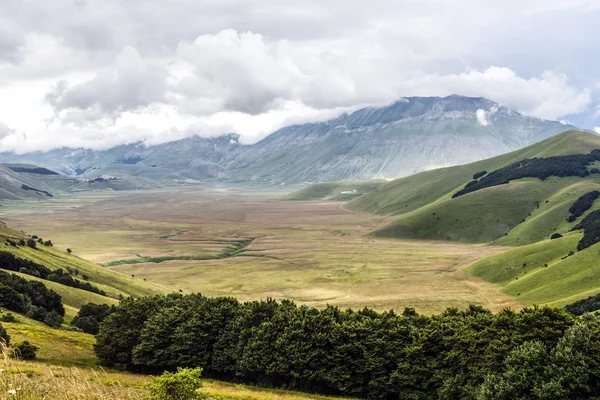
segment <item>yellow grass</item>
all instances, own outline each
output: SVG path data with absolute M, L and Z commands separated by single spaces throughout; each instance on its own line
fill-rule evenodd
M 217 254 L 224 246 L 214 240 L 257 238 L 240 257 L 219 260 L 187 261 L 119 265 L 109 268 L 122 273 L 134 283 L 151 284 L 185 292 L 200 292 L 209 296 L 231 295 L 240 299 L 289 298 L 301 303 L 324 307 L 327 303 L 346 307 L 370 307 L 380 310 L 414 307 L 420 312 L 428 314 L 442 311 L 449 306 L 464 307 L 473 302 L 497 311 L 505 306 L 520 307 L 513 298 L 498 291 L 496 286 L 465 274 L 462 269 L 477 259 L 501 251 L 501 247 L 428 241 L 393 240 L 367 237 L 368 233 L 392 220 L 387 217 L 346 211 L 339 202 L 292 202 L 280 200 L 280 193 L 185 189 L 130 193 L 88 203 L 84 202 L 46 214 L 46 204 L 22 214 L 15 213 L 4 220 L 11 226 L 52 239 L 56 248 L 71 246 L 79 256 L 98 262 L 117 261 L 145 257 L 172 257 Z

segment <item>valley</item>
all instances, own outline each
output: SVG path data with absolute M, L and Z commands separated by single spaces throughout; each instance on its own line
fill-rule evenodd
M 498 253 L 505 247 L 424 240 L 395 240 L 368 236 L 369 232 L 390 222 L 390 217 L 347 211 L 341 201 L 283 201 L 284 190 L 241 190 L 235 187 L 209 187 L 110 194 L 85 194 L 67 201 L 56 200 L 34 203 L 28 207 L 7 209 L 4 221 L 14 228 L 52 239 L 56 246 L 69 247 L 79 256 L 124 274 L 131 282 L 160 285 L 167 291 L 199 292 L 208 296 L 231 296 L 244 300 L 290 298 L 299 303 L 322 307 L 328 304 L 356 308 L 368 307 L 383 311 L 391 309 L 400 311 L 406 307 L 414 307 L 418 312 L 427 314 L 438 313 L 451 306 L 463 308 L 470 304 L 479 304 L 494 311 L 509 306 L 520 309 L 520 304 L 510 296 L 499 292 L 496 286 L 465 273 L 464 268 L 481 257 Z M 223 257 L 223 251 L 248 238 L 252 241 L 231 256 Z

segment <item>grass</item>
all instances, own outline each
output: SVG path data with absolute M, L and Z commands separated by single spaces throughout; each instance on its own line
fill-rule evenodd
M 317 200 L 340 201 L 346 201 L 351 200 L 376 189 L 388 181 L 382 180 L 371 180 L 369 181 L 341 182 L 326 182 L 313 184 L 291 193 L 283 198 L 287 200 Z
M 222 240 L 213 242 L 220 243 L 228 243 L 230 245 L 223 248 L 217 253 L 213 255 L 187 256 L 173 256 L 151 257 L 138 255 L 138 257 L 134 259 L 117 260 L 104 263 L 100 265 L 107 267 L 132 264 L 153 263 L 159 264 L 168 261 L 201 261 L 231 258 L 244 255 L 243 253 L 248 246 L 253 243 L 256 238 L 250 238 L 248 239 L 224 241 Z M 247 254 L 247 256 L 251 256 L 270 257 L 266 255 L 255 255 Z
M 580 196 L 590 191 L 600 188 L 600 184 L 589 180 L 583 181 L 571 178 L 562 179 L 554 178 L 549 178 L 548 183 L 554 183 L 558 189 L 554 191 L 551 195 L 539 202 L 539 207 L 532 208 L 531 213 L 525 221 L 512 229 L 507 235 L 502 237 L 495 241 L 495 244 L 508 245 L 521 245 L 533 243 L 547 239 L 554 233 L 558 233 L 565 234 L 583 218 L 590 212 L 600 208 L 600 202 L 594 203 L 593 207 L 574 222 L 570 223 L 565 219 L 570 215 L 568 210 Z M 564 182 L 564 187 L 561 188 L 560 182 Z
M 35 399 L 70 399 L 102 399 L 113 400 L 145 398 L 147 387 L 153 377 L 106 369 L 96 366 L 96 358 L 93 350 L 94 336 L 83 333 L 54 329 L 23 316 L 18 316 L 19 323 L 1 323 L 7 330 L 13 343 L 26 339 L 40 348 L 35 361 L 22 361 L 7 357 L 10 353 L 4 348 L 0 357 L 0 398 Z M 215 399 L 232 399 L 299 400 L 306 399 L 325 400 L 329 397 L 280 390 L 259 388 L 247 385 L 240 385 L 211 380 L 203 380 L 202 392 Z M 18 397 L 8 397 L 8 391 L 20 388 Z
M 4 349 L 0 362 L 0 398 L 30 400 L 95 400 L 99 399 L 112 400 L 131 400 L 145 398 L 148 392 L 147 388 L 152 378 L 147 376 L 95 368 L 51 365 L 37 361 L 23 361 L 10 358 L 8 350 Z M 203 380 L 200 392 L 206 395 L 207 399 L 268 400 L 302 400 L 306 399 L 319 400 L 336 399 L 336 398 L 282 390 L 257 388 L 252 386 L 232 384 L 213 380 Z M 11 395 L 12 390 L 15 394 Z
M 149 193 L 139 192 L 109 198 L 47 213 L 42 206 L 35 214 L 14 214 L 5 220 L 11 225 L 51 238 L 57 243 L 72 243 L 78 255 L 113 264 L 105 270 L 118 272 L 129 281 L 151 283 L 171 291 L 200 292 L 209 296 L 234 296 L 242 300 L 290 298 L 300 303 L 322 307 L 327 304 L 358 308 L 367 306 L 379 310 L 414 308 L 425 314 L 437 313 L 450 306 L 463 308 L 472 302 L 496 310 L 506 306 L 520 306 L 509 296 L 497 291 L 494 285 L 468 276 L 461 270 L 478 258 L 504 250 L 499 247 L 429 241 L 400 241 L 365 236 L 371 231 L 392 221 L 387 217 L 347 211 L 335 202 L 302 202 L 280 201 L 280 194 L 231 190 L 196 190 L 187 188 Z M 257 238 L 232 257 L 214 257 L 232 242 L 241 243 L 249 238 Z M 163 262 L 138 262 L 137 254 L 148 258 L 139 261 L 151 261 L 153 257 Z M 211 259 L 193 260 L 198 256 L 210 256 Z
M 511 249 L 479 260 L 466 270 L 469 275 L 480 278 L 500 286 L 503 293 L 516 297 L 523 305 L 542 304 L 562 306 L 600 292 L 600 272 L 598 268 L 598 255 L 600 248 L 598 244 L 578 252 L 576 246 L 581 237 L 580 233 L 574 232 L 562 238 L 553 240 L 546 240 L 532 244 Z M 568 255 L 572 251 L 574 255 Z
M 591 133 L 576 131 L 568 131 L 523 149 L 496 157 L 470 164 L 428 171 L 392 181 L 369 193 L 354 200 L 348 204 L 349 209 L 384 215 L 400 215 L 448 198 L 471 180 L 474 173 L 485 170 L 491 171 L 525 158 L 542 157 L 583 153 L 589 153 L 592 149 L 600 148 L 600 137 Z
M 402 216 L 392 223 L 375 231 L 373 235 L 381 237 L 392 237 L 412 239 L 423 239 L 486 243 L 502 237 L 526 219 L 531 212 L 536 209 L 536 204 L 541 202 L 559 188 L 566 184 L 560 182 L 553 184 L 532 179 L 517 181 L 507 185 L 502 185 L 481 190 L 453 199 L 448 199 L 434 203 Z

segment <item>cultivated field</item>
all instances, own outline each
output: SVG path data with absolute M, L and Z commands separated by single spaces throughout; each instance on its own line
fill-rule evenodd
M 505 249 L 501 247 L 443 242 L 383 239 L 366 236 L 369 232 L 390 222 L 390 218 L 345 210 L 340 202 L 281 201 L 282 191 L 251 191 L 229 188 L 199 188 L 107 194 L 87 194 L 69 200 L 33 203 L 18 207 L 9 204 L 2 208 L 4 221 L 17 229 L 52 239 L 57 248 L 72 248 L 75 254 L 140 280 L 165 286 L 169 289 L 215 296 L 228 295 L 243 300 L 271 298 L 291 298 L 300 303 L 322 306 L 328 303 L 345 307 L 370 307 L 380 310 L 414 307 L 421 313 L 439 312 L 450 306 L 462 307 L 475 302 L 496 311 L 505 306 L 520 307 L 514 298 L 498 291 L 497 286 L 466 274 L 462 270 L 474 261 Z

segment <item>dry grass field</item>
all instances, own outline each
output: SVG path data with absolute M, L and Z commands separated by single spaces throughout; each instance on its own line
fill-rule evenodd
M 129 275 L 185 292 L 199 292 L 211 296 L 234 296 L 241 300 L 272 298 L 291 298 L 301 303 L 319 306 L 329 304 L 355 308 L 367 306 L 380 310 L 414 307 L 421 313 L 436 313 L 450 306 L 463 307 L 473 302 L 495 310 L 508 306 L 521 307 L 512 297 L 498 291 L 496 286 L 465 274 L 463 269 L 476 260 L 506 248 L 491 246 L 427 241 L 379 239 L 366 234 L 390 222 L 386 217 L 347 211 L 340 202 L 324 202 L 281 201 L 282 191 L 252 191 L 229 188 L 198 188 L 106 194 L 86 194 L 73 199 L 34 203 L 19 207 L 8 204 L 2 208 L 2 220 L 19 230 L 49 238 L 59 247 L 70 247 L 77 255 Z M 250 239 L 249 245 L 231 250 L 232 243 Z

